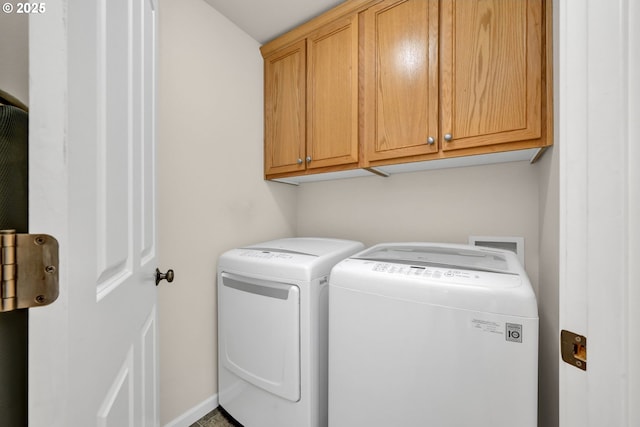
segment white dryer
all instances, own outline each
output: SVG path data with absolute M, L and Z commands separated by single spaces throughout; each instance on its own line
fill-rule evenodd
M 535 427 L 537 423 L 538 320 L 536 300 L 527 275 L 514 254 L 506 251 L 462 245 L 418 243 L 379 244 L 337 264 L 331 272 L 329 315 L 329 427 L 425 426 L 452 427 Z
M 353 241 L 319 238 L 290 238 L 266 242 L 226 252 L 219 259 L 217 276 L 218 292 L 218 345 L 219 403 L 229 414 L 246 427 L 323 427 L 327 425 L 327 378 L 328 278 L 331 268 L 339 261 L 363 249 L 363 244 Z

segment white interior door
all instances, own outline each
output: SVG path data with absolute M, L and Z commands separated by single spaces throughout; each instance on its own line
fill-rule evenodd
M 53 234 L 60 243 L 60 297 L 53 305 L 30 311 L 29 362 L 29 426 L 83 427 L 88 426 L 138 427 L 159 425 L 156 290 L 155 280 L 156 252 L 154 140 L 156 0 L 67 0 L 46 3 L 46 12 L 30 16 L 30 231 Z
M 587 370 L 583 371 L 560 361 L 560 427 L 640 427 L 640 372 L 638 352 L 640 348 L 640 159 L 640 85 L 638 81 L 640 74 L 640 3 L 635 0 L 589 0 L 568 2 L 556 0 L 554 12 L 558 23 L 557 41 L 558 115 L 560 162 L 560 327 L 587 336 Z

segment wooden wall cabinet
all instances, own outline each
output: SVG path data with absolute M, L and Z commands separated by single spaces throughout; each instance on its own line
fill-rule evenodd
M 298 171 L 305 169 L 304 161 L 306 150 L 305 142 L 306 132 L 306 40 L 302 40 L 283 49 L 264 59 L 265 95 L 264 134 L 265 140 L 265 175 Z
M 438 29 L 439 21 L 438 0 L 397 1 L 382 1 L 364 12 L 365 25 L 364 42 L 364 144 L 366 148 L 365 158 L 368 162 L 396 158 L 438 153 L 438 95 L 439 91 L 438 70 Z
M 544 0 L 385 0 L 365 11 L 364 58 L 364 138 L 366 166 L 375 166 L 548 146 L 552 144 L 546 119 L 551 117 L 545 77 L 545 39 Z
M 484 154 L 545 147 L 552 144 L 551 57 L 551 0 L 348 0 L 325 14 L 263 46 L 265 73 L 265 177 L 269 179 L 361 168 L 374 171 L 376 167 Z
M 441 16 L 442 24 L 440 41 L 441 55 L 441 101 L 440 105 L 443 146 L 444 151 L 530 140 L 539 140 L 542 136 L 543 19 L 542 14 L 543 2 L 539 0 L 486 0 L 480 1 L 450 0 L 441 2 Z M 451 139 L 443 137 L 447 134 L 453 135 Z
M 292 172 L 305 173 L 317 170 L 323 171 L 356 168 L 359 160 L 358 139 L 358 53 L 359 46 L 358 27 L 358 14 L 353 14 L 323 26 L 307 35 L 304 39 L 277 50 L 264 58 L 265 74 L 265 174 L 267 178 Z

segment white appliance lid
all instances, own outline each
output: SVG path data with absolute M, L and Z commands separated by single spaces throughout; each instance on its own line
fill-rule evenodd
M 439 267 L 510 274 L 519 274 L 504 254 L 496 251 L 479 248 L 465 247 L 453 245 L 412 244 L 386 244 L 378 245 L 353 257 L 359 259 L 392 263 L 416 265 L 428 267 Z
M 320 238 L 285 238 L 265 242 L 241 248 L 250 250 L 272 252 L 290 254 L 306 255 L 316 257 L 320 257 L 338 252 L 344 251 L 346 247 L 353 245 L 354 242 L 340 239 Z
M 340 261 L 364 249 L 364 245 L 359 242 L 339 239 L 323 238 L 287 238 L 268 241 L 230 250 L 219 256 L 218 269 L 222 271 L 241 273 L 247 275 L 253 275 L 268 276 L 274 279 L 283 280 L 299 280 L 306 281 L 329 274 L 332 267 Z

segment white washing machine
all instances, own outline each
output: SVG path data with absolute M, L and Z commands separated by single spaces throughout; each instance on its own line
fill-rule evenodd
M 226 252 L 220 257 L 218 265 L 218 345 L 219 403 L 229 414 L 246 427 L 327 427 L 327 325 L 328 278 L 331 268 L 339 261 L 363 249 L 363 244 L 353 241 L 319 238 L 291 238 L 271 241 Z
M 535 427 L 537 423 L 538 320 L 536 299 L 528 278 L 515 255 L 506 251 L 462 245 L 416 243 L 379 244 L 337 264 L 331 272 L 329 298 L 329 427 L 424 426 L 453 427 Z

